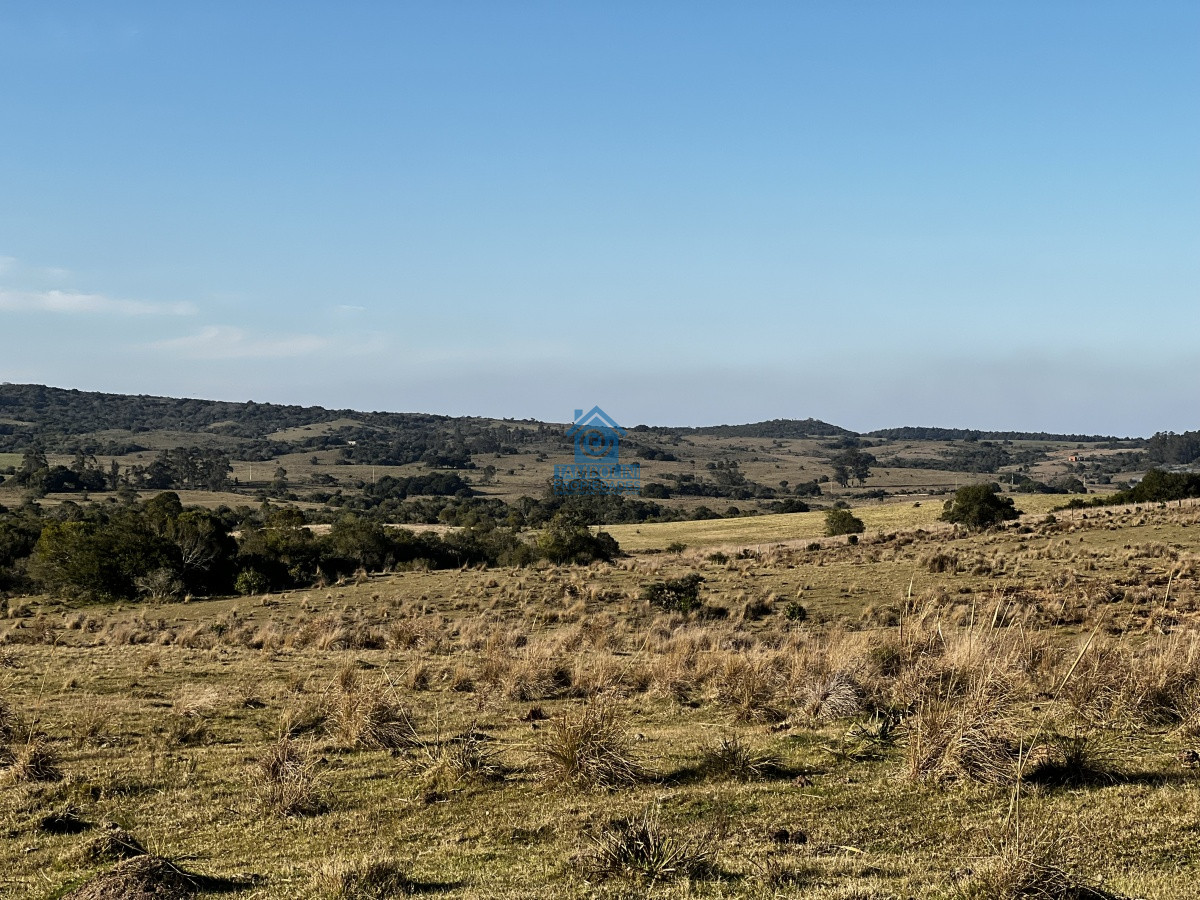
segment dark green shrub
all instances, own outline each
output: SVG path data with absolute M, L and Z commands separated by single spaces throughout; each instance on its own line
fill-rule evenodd
M 847 509 L 834 508 L 826 511 L 826 534 L 832 536 L 862 533 L 865 529 L 865 524 L 851 512 Z
M 700 585 L 706 580 L 696 572 L 679 578 L 650 584 L 643 588 L 642 598 L 654 605 L 672 611 L 687 613 L 699 608 L 701 604 L 699 597 Z
M 957 490 L 953 500 L 946 502 L 943 513 L 940 518 L 944 521 L 960 524 L 972 529 L 985 529 L 1005 521 L 1017 518 L 1021 513 L 1015 509 L 1013 498 L 1001 496 L 995 484 L 976 484 L 962 487 Z

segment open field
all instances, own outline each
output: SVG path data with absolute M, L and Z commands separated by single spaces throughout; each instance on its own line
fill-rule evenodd
M 604 530 L 612 534 L 624 550 L 664 549 L 674 542 L 697 548 L 737 547 L 820 539 L 825 535 L 825 514 L 822 510 L 804 513 L 772 514 L 747 518 L 605 526 Z M 921 501 L 880 503 L 854 507 L 854 514 L 865 522 L 868 532 L 890 532 L 915 529 L 945 529 L 945 524 L 938 521 L 943 508 L 940 497 Z M 1072 500 L 1068 495 L 1025 495 L 1017 498 L 1017 508 L 1032 519 Z
M 253 898 L 429 896 L 480 897 L 946 898 L 1193 898 L 1200 871 L 1200 505 L 1071 511 L 977 535 L 915 531 L 913 522 L 817 550 L 772 548 L 713 558 L 707 550 L 628 557 L 612 565 L 397 573 L 311 591 L 180 603 L 83 606 L 41 597 L 8 599 L 0 626 L 0 722 L 8 752 L 0 754 L 0 893 L 9 898 L 57 898 L 106 873 L 126 873 L 124 889 L 84 888 L 79 897 L 119 897 L 162 856 L 210 880 L 182 882 L 201 896 L 218 888 Z M 699 607 L 675 612 L 642 599 L 647 584 L 700 574 Z M 722 540 L 742 547 L 759 543 L 758 519 L 742 519 Z M 118 862 L 133 839 L 152 854 Z M 927 507 L 861 508 L 908 516 Z

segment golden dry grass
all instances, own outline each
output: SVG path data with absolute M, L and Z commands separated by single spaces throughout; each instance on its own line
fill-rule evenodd
M 37 597 L 11 601 L 0 627 L 0 698 L 9 727 L 0 769 L 21 775 L 21 746 L 33 735 L 54 752 L 59 781 L 13 778 L 0 792 L 0 892 L 17 899 L 59 896 L 118 865 L 86 851 L 111 821 L 161 860 L 213 877 L 259 876 L 241 895 L 269 900 L 411 891 L 449 897 L 809 897 L 820 900 L 983 897 L 997 885 L 1024 883 L 1023 845 L 1007 844 L 1015 795 L 1024 832 L 1056 836 L 1056 872 L 1130 898 L 1190 899 L 1200 868 L 1196 802 L 1200 701 L 1192 671 L 1200 652 L 1200 508 L 1086 510 L 982 535 L 866 534 L 859 546 L 777 549 L 713 563 L 700 551 L 639 556 L 593 567 L 410 572 L 331 589 L 187 603 L 77 607 Z M 662 612 L 639 599 L 645 583 L 700 572 L 705 609 L 686 616 Z M 618 779 L 554 777 L 545 752 L 562 730 L 575 757 L 621 762 Z M 78 834 L 46 832 L 40 822 L 70 804 L 91 828 Z M 1112 777 L 1058 777 L 1082 770 L 1079 738 L 1105 750 L 1082 761 Z M 1056 779 L 1019 778 L 1021 760 L 1058 766 Z M 604 710 L 601 723 L 577 741 L 590 710 Z M 802 624 L 787 617 L 793 601 L 810 613 Z M 180 741 L 181 725 L 204 725 Z

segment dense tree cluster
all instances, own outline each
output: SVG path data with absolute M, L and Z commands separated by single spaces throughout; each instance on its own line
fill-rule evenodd
M 1079 508 L 1087 506 L 1117 505 L 1131 503 L 1161 503 L 1200 498 L 1200 473 L 1173 473 L 1158 469 L 1150 469 L 1139 482 L 1122 491 L 1096 497 L 1085 503 L 1081 498 L 1076 498 L 1067 504 L 1067 508 Z
M 854 446 L 846 449 L 832 458 L 830 462 L 833 467 L 833 480 L 840 486 L 844 488 L 849 486 L 852 479 L 856 480 L 860 486 L 865 483 L 870 474 L 870 467 L 876 464 L 877 460 L 873 455 Z
M 1200 461 L 1200 431 L 1190 431 L 1179 434 L 1171 432 L 1157 433 L 1147 441 L 1146 453 L 1151 461 L 1162 464 L 1190 464 Z
M 607 534 L 593 532 L 579 516 L 564 510 L 549 516 L 536 543 L 487 518 L 445 535 L 388 527 L 378 521 L 345 513 L 324 534 L 312 529 L 300 509 L 281 507 L 200 509 L 184 507 L 175 493 L 164 492 L 143 503 L 61 504 L 44 517 L 32 504 L 13 512 L 0 507 L 0 590 L 38 589 L 65 596 L 99 600 L 257 592 L 303 587 L 363 570 L 370 572 L 419 565 L 435 569 L 468 565 L 526 565 L 542 558 L 563 564 L 610 560 L 620 553 L 617 543 Z
M 950 441 L 955 440 L 978 441 L 988 440 L 995 441 L 1022 441 L 1088 443 L 1130 441 L 1129 438 L 1119 438 L 1111 436 L 1004 431 L 984 431 L 972 429 L 965 429 L 930 427 L 898 427 L 871 431 L 868 436 L 903 441 Z M 1133 443 L 1141 443 L 1135 439 Z

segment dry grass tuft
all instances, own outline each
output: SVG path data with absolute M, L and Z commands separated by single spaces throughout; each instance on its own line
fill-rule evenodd
M 15 711 L 5 698 L 0 695 L 0 742 L 6 742 L 12 740 L 16 735 L 20 727 L 19 719 Z
M 313 880 L 314 893 L 328 900 L 380 900 L 419 893 L 428 887 L 407 877 L 399 863 L 390 858 L 371 858 L 355 861 L 336 860 L 325 864 L 315 874 Z
M 953 900 L 1121 900 L 1118 896 L 1087 884 L 1060 867 L 1062 856 L 1061 850 L 1040 846 L 1024 850 L 1014 842 L 1003 845 L 997 855 L 987 860 L 978 867 L 970 879 L 955 892 Z
M 466 732 L 443 743 L 431 743 L 424 747 L 425 760 L 417 766 L 422 778 L 422 796 L 442 794 L 468 784 L 483 784 L 501 781 L 505 778 L 505 767 L 500 763 L 499 752 L 492 742 L 492 738 L 472 725 Z
M 614 707 L 602 701 L 593 701 L 573 711 L 567 711 L 549 723 L 540 740 L 534 745 L 533 754 L 542 763 L 547 779 L 586 786 L 614 787 L 632 784 L 645 777 L 645 772 L 632 753 L 629 737 Z
M 772 668 L 767 660 L 748 660 L 739 656 L 732 656 L 727 659 L 723 668 L 717 677 L 717 701 L 731 711 L 735 720 L 741 722 L 779 722 L 787 717 L 777 701 L 780 684 L 780 674 Z
M 285 733 L 256 761 L 255 772 L 264 805 L 275 813 L 286 816 L 302 816 L 319 814 L 327 809 L 327 805 L 319 794 L 316 763 L 310 750 L 301 746 Z
M 59 756 L 45 736 L 33 735 L 23 744 L 19 745 L 12 750 L 10 759 L 5 760 L 4 777 L 11 782 L 20 783 L 58 781 L 64 777 L 59 764 Z
M 913 780 L 930 780 L 939 782 L 966 781 L 996 784 L 1008 782 L 1016 778 L 1019 750 L 1011 739 L 1005 716 L 1008 694 L 1005 686 L 993 679 L 986 679 L 973 686 L 964 696 L 951 698 L 929 698 L 922 702 L 906 726 L 908 733 L 908 777 Z
M 342 677 L 329 711 L 327 726 L 334 737 L 345 746 L 382 749 L 412 748 L 420 745 L 412 715 L 398 700 L 390 683 L 381 680 L 367 681 L 353 675 Z
M 806 715 L 818 721 L 828 721 L 855 717 L 863 712 L 863 692 L 855 678 L 847 672 L 835 672 L 816 681 L 810 689 L 803 703 L 803 709 Z
M 1052 735 L 1046 745 L 1035 750 L 1024 778 L 1029 782 L 1051 786 L 1067 787 L 1112 784 L 1121 779 L 1120 751 L 1115 741 L 1096 735 Z
M 150 855 L 138 855 L 117 864 L 113 868 L 66 895 L 64 900 L 185 900 L 203 892 L 225 892 L 253 885 L 253 879 L 229 879 L 206 876 L 188 872 L 166 858 Z

